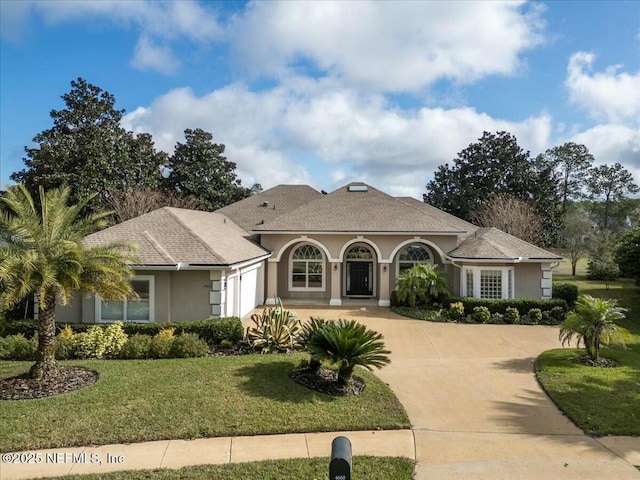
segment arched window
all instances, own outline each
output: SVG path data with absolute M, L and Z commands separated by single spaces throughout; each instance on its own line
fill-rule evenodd
M 320 249 L 314 245 L 308 244 L 303 244 L 292 251 L 290 263 L 291 268 L 290 287 L 291 290 L 324 290 L 324 258 Z
M 371 251 L 366 247 L 361 245 L 353 246 L 347 253 L 346 258 L 348 260 L 369 260 L 373 259 L 373 255 Z
M 408 245 L 399 252 L 398 259 L 398 274 L 405 270 L 412 268 L 416 265 L 421 264 L 432 264 L 433 262 L 432 258 L 428 250 L 424 246 L 418 245 Z

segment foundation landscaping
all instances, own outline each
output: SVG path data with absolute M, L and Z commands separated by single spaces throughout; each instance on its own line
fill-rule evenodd
M 217 319 L 168 326 L 155 324 L 66 325 L 56 336 L 58 356 L 75 360 L 60 360 L 61 372 L 75 371 L 90 372 L 90 380 L 77 386 L 75 391 L 33 388 L 33 380 L 24 375 L 35 355 L 36 341 L 32 338 L 34 322 L 5 322 L 4 331 L 12 334 L 0 339 L 0 378 L 4 398 L 0 412 L 0 452 L 61 447 L 209 437 L 353 430 L 402 429 L 410 426 L 406 412 L 388 386 L 366 370 L 389 362 L 381 335 L 353 321 L 313 319 L 305 324 L 291 311 L 278 306 L 253 317 L 254 323 L 244 336 L 239 318 Z M 327 459 L 314 458 L 189 467 L 176 470 L 133 471 L 94 475 L 79 475 L 64 478 L 139 479 L 145 478 L 188 479 L 244 478 L 281 479 L 319 478 L 326 474 Z M 412 479 L 414 462 L 410 459 L 361 456 L 354 459 L 354 475 L 371 479 Z M 47 396 L 36 400 L 6 400 L 9 391 L 17 398 L 24 396 Z M 75 384 L 62 377 L 61 385 Z

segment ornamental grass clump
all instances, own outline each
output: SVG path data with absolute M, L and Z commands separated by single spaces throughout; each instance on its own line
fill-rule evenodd
M 390 363 L 389 355 L 391 352 L 385 349 L 382 334 L 368 329 L 363 325 L 353 320 L 349 321 L 341 319 L 336 322 L 327 322 L 313 334 L 306 345 L 313 358 L 319 361 L 328 361 L 338 367 L 337 381 L 339 385 L 345 385 L 352 382 L 355 365 L 360 365 L 372 371 L 373 367 L 380 368 Z
M 302 325 L 295 312 L 284 308 L 281 301 L 279 306 L 272 308 L 268 307 L 264 309 L 262 314 L 252 314 L 251 319 L 256 325 L 247 329 L 246 337 L 247 341 L 251 347 L 263 353 L 288 353 L 300 346 L 300 337 L 302 333 Z

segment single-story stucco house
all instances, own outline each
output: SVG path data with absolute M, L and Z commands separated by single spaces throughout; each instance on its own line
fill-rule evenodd
M 260 304 L 275 304 L 277 298 L 340 306 L 344 299 L 376 299 L 379 306 L 388 306 L 398 273 L 419 263 L 439 264 L 447 274 L 452 292 L 462 296 L 489 298 L 550 298 L 552 282 L 551 264 L 562 260 L 558 256 L 494 228 L 481 228 L 412 198 L 391 196 L 364 183 L 350 183 L 328 194 L 304 185 L 280 185 L 213 212 L 207 212 L 165 207 L 98 232 L 87 237 L 88 246 L 113 241 L 127 241 L 136 244 L 141 264 L 135 266 L 134 287 L 141 299 L 135 302 L 105 302 L 93 297 L 76 298 L 71 306 L 57 309 L 58 320 L 63 322 L 154 321 L 183 321 L 222 316 L 244 316 Z

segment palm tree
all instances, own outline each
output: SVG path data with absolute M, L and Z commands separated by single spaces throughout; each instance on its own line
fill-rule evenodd
M 560 330 L 559 336 L 563 345 L 570 342 L 575 334 L 578 344 L 582 341 L 590 358 L 597 361 L 600 356 L 600 350 L 601 344 L 608 345 L 612 342 L 623 345 L 623 331 L 616 325 L 615 321 L 624 319 L 627 309 L 616 306 L 615 300 L 607 300 L 589 295 L 581 295 L 575 305 L 575 313 L 568 315 Z
M 107 226 L 109 212 L 80 215 L 92 197 L 73 205 L 68 205 L 70 190 L 66 187 L 45 192 L 40 188 L 40 207 L 36 206 L 31 195 L 24 186 L 18 185 L 10 188 L 1 199 L 3 206 L 0 218 L 0 283 L 3 287 L 0 293 L 0 306 L 9 307 L 34 294 L 38 296 L 38 352 L 37 361 L 30 371 L 31 378 L 51 377 L 57 375 L 58 367 L 55 357 L 55 312 L 56 300 L 63 305 L 69 304 L 74 291 L 92 292 L 107 300 L 122 300 L 126 298 L 135 298 L 130 282 L 132 272 L 129 266 L 134 260 L 131 246 L 119 243 L 88 248 L 83 245 L 84 236 Z
M 315 333 L 309 338 L 306 348 L 317 361 L 328 360 L 338 366 L 338 383 L 342 386 L 351 382 L 354 369 L 356 365 L 360 365 L 371 371 L 375 367 L 380 368 L 390 363 L 389 357 L 390 351 L 384 349 L 383 335 L 374 331 L 367 330 L 365 326 L 353 320 L 349 321 L 340 319 L 336 322 L 327 322 L 318 328 Z
M 438 268 L 428 264 L 419 264 L 411 268 L 403 271 L 399 276 L 397 280 L 397 292 L 398 299 L 402 302 L 407 302 L 410 307 L 415 307 L 417 303 L 426 303 L 432 300 L 438 299 L 441 295 L 447 295 L 451 292 L 448 287 L 446 277 Z

